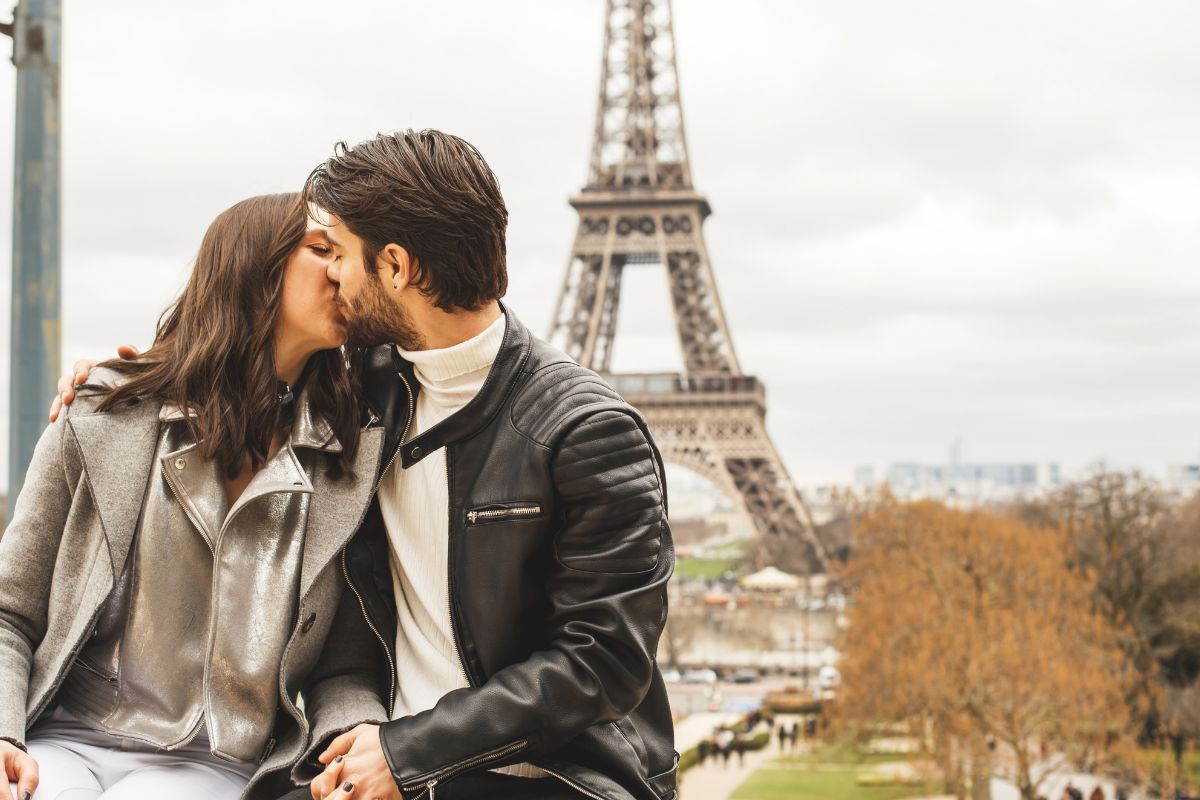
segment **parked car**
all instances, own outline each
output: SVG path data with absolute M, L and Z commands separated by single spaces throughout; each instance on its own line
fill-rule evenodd
M 682 676 L 678 669 L 669 668 L 661 671 L 662 676 L 665 683 L 674 684 L 680 683 L 682 680 Z
M 701 669 L 690 669 L 685 671 L 682 676 L 682 682 L 692 684 L 713 684 L 717 682 L 718 678 L 716 672 L 711 669 L 703 668 Z
M 758 681 L 760 677 L 758 670 L 751 668 L 740 669 L 733 673 L 731 680 L 732 683 L 741 684 L 753 683 Z

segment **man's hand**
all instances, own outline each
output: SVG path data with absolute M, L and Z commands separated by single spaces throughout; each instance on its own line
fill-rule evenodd
M 71 371 L 60 377 L 57 387 L 57 393 L 52 402 L 49 412 L 49 421 L 52 423 L 56 421 L 63 407 L 72 403 L 75 397 L 75 387 L 85 383 L 96 362 L 84 359 L 76 361 Z M 139 351 L 131 345 L 120 345 L 117 350 L 118 356 L 123 359 L 133 359 L 139 355 Z
M 347 800 L 351 798 L 365 798 L 369 800 L 402 800 L 384 755 L 380 741 L 378 725 L 362 724 L 336 738 L 317 759 L 326 766 L 323 773 L 312 781 L 310 788 L 313 800 Z
M 38 765 L 32 757 L 9 742 L 0 740 L 0 763 L 2 763 L 7 780 L 17 784 L 17 795 L 20 800 L 28 800 L 39 784 Z

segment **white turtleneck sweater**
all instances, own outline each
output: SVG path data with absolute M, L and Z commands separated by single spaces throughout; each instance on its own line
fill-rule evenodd
M 468 685 L 451 629 L 448 582 L 448 490 L 445 448 L 439 448 L 405 471 L 397 458 L 384 478 L 378 497 L 389 540 L 392 578 L 398 618 L 395 644 L 398 685 L 393 719 L 431 709 L 444 694 Z M 417 351 L 400 350 L 400 354 L 414 365 L 420 389 L 408 438 L 416 436 L 462 409 L 480 391 L 499 350 L 506 327 L 503 315 L 477 336 L 449 348 Z M 498 771 L 533 777 L 544 773 L 526 764 Z

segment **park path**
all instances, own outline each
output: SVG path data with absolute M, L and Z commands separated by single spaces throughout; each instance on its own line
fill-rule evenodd
M 765 762 L 781 754 L 777 737 L 772 736 L 768 746 L 762 750 L 746 753 L 744 764 L 739 765 L 736 755 L 731 756 L 728 765 L 724 765 L 718 760 L 710 758 L 704 765 L 697 765 L 685 772 L 680 781 L 679 800 L 726 800 L 745 779 Z M 700 739 L 712 734 L 712 729 L 719 721 L 708 725 L 704 732 L 684 747 L 677 745 L 677 749 L 681 752 L 697 743 Z M 784 722 L 790 726 L 799 719 L 790 715 L 778 715 L 775 723 Z M 797 746 L 797 752 L 805 751 L 805 744 L 802 740 Z M 682 722 L 680 727 L 687 723 L 690 717 Z M 743 715 L 732 715 L 735 719 Z

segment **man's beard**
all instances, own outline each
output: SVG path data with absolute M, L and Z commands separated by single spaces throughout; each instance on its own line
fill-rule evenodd
M 404 309 L 389 298 L 380 281 L 369 275 L 362 292 L 353 300 L 344 297 L 340 298 L 347 307 L 348 312 L 347 329 L 348 345 L 364 347 L 371 347 L 392 342 L 396 343 L 401 349 L 413 351 L 425 349 L 424 337 L 417 331 L 410 316 Z

